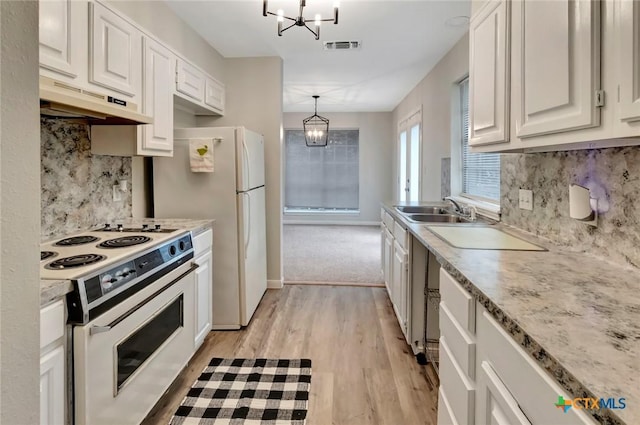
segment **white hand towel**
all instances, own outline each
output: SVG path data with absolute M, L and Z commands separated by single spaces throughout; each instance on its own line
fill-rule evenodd
M 211 173 L 214 172 L 214 154 L 213 139 L 190 139 L 189 143 L 190 153 L 190 166 L 192 172 L 207 172 Z

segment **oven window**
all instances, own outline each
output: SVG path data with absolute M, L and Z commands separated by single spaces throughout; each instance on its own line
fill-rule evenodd
M 173 335 L 176 330 L 183 326 L 183 301 L 184 295 L 180 295 L 177 299 L 167 306 L 152 319 L 122 342 L 117 347 L 117 362 L 118 368 L 117 385 L 118 391 L 132 374 L 167 340 Z

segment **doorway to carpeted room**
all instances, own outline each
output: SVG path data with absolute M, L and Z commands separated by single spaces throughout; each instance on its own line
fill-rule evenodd
M 385 286 L 381 270 L 381 247 L 380 228 L 376 226 L 285 224 L 283 230 L 283 253 L 284 283 L 289 284 L 320 284 L 366 286 Z

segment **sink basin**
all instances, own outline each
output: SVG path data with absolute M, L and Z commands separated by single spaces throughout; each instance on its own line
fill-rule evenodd
M 461 216 L 448 213 L 440 214 L 407 214 L 406 216 L 410 221 L 417 222 L 440 223 L 470 223 L 471 221 Z
M 444 208 L 440 206 L 396 206 L 395 208 L 400 212 L 406 214 L 451 214 L 451 212 Z

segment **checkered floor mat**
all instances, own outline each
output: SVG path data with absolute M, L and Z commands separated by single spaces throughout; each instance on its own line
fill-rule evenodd
M 170 425 L 226 425 L 303 425 L 306 419 L 311 377 L 311 360 L 307 359 L 287 360 L 279 359 L 229 359 L 213 358 L 194 384 L 171 420 Z

